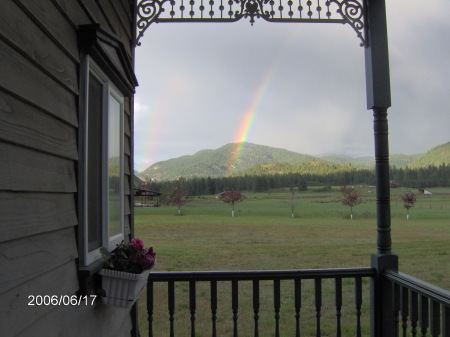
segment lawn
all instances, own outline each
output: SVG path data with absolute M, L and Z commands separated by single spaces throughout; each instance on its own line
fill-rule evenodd
M 155 208 L 135 208 L 135 234 L 156 249 L 158 262 L 155 271 L 253 270 L 314 269 L 323 268 L 370 267 L 370 254 L 376 252 L 376 230 L 375 195 L 369 187 L 357 187 L 365 201 L 354 208 L 355 219 L 351 221 L 349 209 L 338 202 L 340 195 L 339 187 L 328 191 L 323 191 L 319 188 L 295 194 L 295 218 L 291 218 L 289 203 L 290 193 L 281 190 L 270 193 L 248 194 L 245 200 L 235 206 L 235 217 L 231 218 L 231 207 L 211 196 L 196 199 L 182 207 L 182 215 L 178 217 L 176 206 L 166 206 Z M 406 221 L 406 212 L 399 197 L 405 190 L 393 190 L 391 207 L 393 251 L 399 255 L 400 271 L 446 289 L 450 289 L 450 189 L 437 189 L 434 195 L 418 195 L 416 204 L 410 211 L 411 219 Z M 167 311 L 165 303 L 161 315 L 156 317 L 167 318 Z M 145 310 L 145 301 L 141 301 L 141 312 Z M 292 300 L 288 295 L 285 301 Z M 177 291 L 188 291 L 182 288 Z

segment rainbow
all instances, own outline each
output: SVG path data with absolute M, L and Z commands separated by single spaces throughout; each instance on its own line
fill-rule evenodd
M 283 57 L 292 41 L 295 39 L 298 34 L 298 29 L 294 29 L 291 33 L 285 40 L 277 56 L 274 60 L 271 65 L 262 77 L 250 101 L 250 103 L 246 109 L 239 127 L 235 138 L 233 142 L 235 147 L 230 158 L 229 170 L 229 174 L 233 172 L 237 166 L 239 159 L 243 152 L 244 142 L 248 141 L 250 133 L 255 122 L 256 116 L 270 86 L 272 80 L 281 62 Z
M 276 68 L 275 63 L 269 69 L 263 77 L 254 93 L 250 103 L 245 113 L 238 131 L 234 142 L 240 143 L 247 141 L 248 138 L 257 113 L 269 86 L 274 73 Z
M 146 145 L 144 149 L 144 154 L 143 158 L 149 161 L 144 168 L 145 169 L 150 165 L 154 164 L 154 157 L 161 143 L 159 142 L 161 130 L 163 130 L 163 125 L 167 122 L 163 119 L 169 107 L 169 97 L 164 96 L 161 100 L 162 101 L 153 106 L 148 107 L 145 113 L 148 113 L 149 119 L 146 123 L 144 127 L 141 126 L 144 130 L 141 131 L 143 140 L 139 142 Z
M 239 159 L 243 152 L 244 143 L 249 139 L 250 132 L 254 123 L 257 112 L 262 103 L 268 88 L 269 88 L 272 78 L 278 64 L 279 63 L 274 63 L 265 74 L 259 84 L 253 95 L 249 105 L 245 111 L 244 116 L 241 123 L 234 141 L 233 142 L 235 146 L 230 159 L 229 173 L 232 173 L 236 167 L 238 163 Z

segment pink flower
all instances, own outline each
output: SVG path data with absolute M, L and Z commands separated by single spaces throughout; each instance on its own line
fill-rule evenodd
M 151 247 L 147 249 L 144 249 L 144 254 L 153 258 L 154 258 L 156 254 L 154 252 L 153 247 Z
M 131 242 L 136 250 L 142 250 L 144 248 L 143 241 L 137 238 L 133 238 L 132 240 L 131 238 Z

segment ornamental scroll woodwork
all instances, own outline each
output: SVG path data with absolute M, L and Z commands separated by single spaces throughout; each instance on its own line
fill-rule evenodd
M 137 9 L 138 14 L 137 23 L 137 34 L 136 44 L 141 45 L 140 41 L 146 29 L 153 23 L 180 22 L 236 22 L 243 18 L 248 18 L 252 26 L 256 19 L 261 18 L 269 22 L 289 22 L 298 23 L 302 22 L 317 23 L 337 23 L 348 24 L 353 28 L 361 42 L 360 46 L 365 46 L 364 25 L 365 27 L 364 16 L 365 11 L 364 0 L 277 0 L 151 0 L 140 0 Z

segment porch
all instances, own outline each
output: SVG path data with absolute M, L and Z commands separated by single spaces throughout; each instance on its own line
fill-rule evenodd
M 214 272 L 151 272 L 147 286 L 147 301 L 148 336 L 203 336 L 352 336 L 450 336 L 450 292 L 402 273 L 387 269 L 377 277 L 377 268 L 351 268 L 345 269 Z M 167 318 L 155 320 L 154 310 L 164 304 Z M 156 286 L 160 297 L 164 291 L 165 303 L 154 302 Z
M 387 33 L 384 1 L 367 0 L 360 3 L 356 1 L 342 1 L 342 5 L 353 5 L 353 14 L 360 13 L 357 19 L 348 17 L 345 21 L 355 28 L 365 50 L 367 97 L 367 108 L 373 111 L 373 121 L 376 175 L 377 239 L 377 253 L 371 256 L 371 266 L 366 268 L 303 270 L 256 271 L 158 272 L 151 273 L 147 283 L 146 312 L 149 336 L 351 336 L 389 337 L 394 336 L 450 336 L 450 293 L 425 282 L 398 272 L 398 258 L 391 250 L 391 226 L 388 127 L 387 112 L 391 104 Z M 214 21 L 212 17 L 207 19 L 191 17 L 158 17 L 163 11 L 148 11 L 139 17 L 138 25 L 141 29 L 138 36 L 138 42 L 147 27 L 153 22 Z M 246 18 L 260 17 L 255 1 L 248 1 L 246 9 Z M 165 313 L 156 317 L 155 310 L 162 306 Z M 271 16 L 264 19 L 279 22 L 283 20 Z

